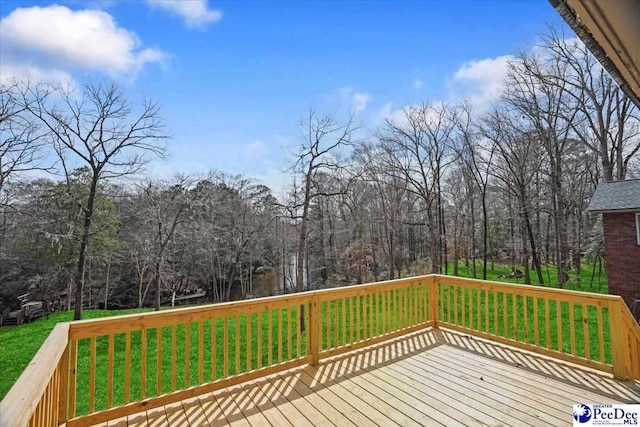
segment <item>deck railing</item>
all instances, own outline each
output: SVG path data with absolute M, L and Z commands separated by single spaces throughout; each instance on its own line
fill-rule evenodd
M 434 275 L 430 275 L 384 282 L 182 309 L 58 324 L 1 404 L 0 417 L 12 426 L 57 426 L 66 422 L 68 426 L 84 426 L 153 408 L 303 364 L 316 364 L 321 359 L 431 326 L 445 327 L 611 373 L 616 379 L 640 378 L 640 328 L 620 297 Z

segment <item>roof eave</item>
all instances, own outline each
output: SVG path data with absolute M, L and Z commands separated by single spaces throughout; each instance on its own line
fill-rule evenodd
M 597 42 L 587 27 L 580 22 L 574 10 L 570 8 L 564 0 L 548 0 L 551 4 L 568 24 L 576 34 L 584 43 L 602 65 L 617 83 L 621 89 L 631 100 L 636 106 L 640 107 L 640 93 L 635 93 L 628 81 L 622 76 L 624 75 L 607 54 L 601 44 Z

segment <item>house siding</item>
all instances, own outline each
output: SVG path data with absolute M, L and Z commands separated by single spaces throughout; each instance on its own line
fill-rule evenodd
M 637 243 L 635 212 L 626 213 L 604 213 L 603 217 L 605 241 L 606 267 L 609 293 L 622 296 L 629 306 L 633 298 L 640 298 L 640 248 Z

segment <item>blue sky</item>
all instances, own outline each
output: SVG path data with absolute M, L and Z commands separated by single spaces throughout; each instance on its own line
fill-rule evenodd
M 546 0 L 456 1 L 271 1 L 141 0 L 60 0 L 56 2 L 3 0 L 0 4 L 1 23 L 0 70 L 5 77 L 26 74 L 81 81 L 89 76 L 109 77 L 121 83 L 133 100 L 147 95 L 160 101 L 173 138 L 169 146 L 170 160 L 153 164 L 152 173 L 165 177 L 175 171 L 198 172 L 214 169 L 257 177 L 277 187 L 283 185 L 281 172 L 291 162 L 286 154 L 298 144 L 300 119 L 311 105 L 320 112 L 335 112 L 340 116 L 355 108 L 362 123 L 372 127 L 404 106 L 422 100 L 455 100 L 467 97 L 484 106 L 497 96 L 508 56 L 531 49 L 548 24 L 563 27 L 561 18 Z

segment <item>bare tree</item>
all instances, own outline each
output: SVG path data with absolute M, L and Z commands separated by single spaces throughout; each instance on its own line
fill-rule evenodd
M 160 310 L 162 284 L 164 277 L 163 270 L 165 266 L 165 258 L 168 245 L 172 240 L 179 224 L 184 221 L 184 213 L 188 209 L 189 203 L 187 191 L 191 184 L 190 178 L 183 176 L 177 176 L 174 182 L 158 181 L 148 181 L 143 189 L 143 195 L 149 205 L 150 211 L 146 215 L 153 224 L 154 234 L 154 252 L 153 256 L 155 300 L 154 307 L 156 311 Z M 172 301 L 175 297 L 175 290 L 173 290 Z
M 529 242 L 531 249 L 533 263 L 540 284 L 544 283 L 529 211 L 531 202 L 532 190 L 532 184 L 536 173 L 542 165 L 542 158 L 538 145 L 536 134 L 522 129 L 523 124 L 505 111 L 499 109 L 490 113 L 484 118 L 482 126 L 482 135 L 490 141 L 497 152 L 498 159 L 491 169 L 492 174 L 504 187 L 509 196 L 515 197 L 518 202 L 520 217 L 520 227 L 523 250 L 523 262 L 525 269 L 525 283 L 530 283 L 527 242 Z
M 384 129 L 377 134 L 381 150 L 385 152 L 384 158 L 389 161 L 387 169 L 398 181 L 405 181 L 409 183 L 408 190 L 421 198 L 425 205 L 431 249 L 432 272 L 440 273 L 443 267 L 445 250 L 442 215 L 442 197 L 441 184 L 446 169 L 454 159 L 452 148 L 455 125 L 451 108 L 445 104 L 434 106 L 426 103 L 418 106 L 405 108 L 401 121 L 387 120 Z
M 309 213 L 311 202 L 318 197 L 344 194 L 344 189 L 325 191 L 320 184 L 319 177 L 324 173 L 337 171 L 342 167 L 338 158 L 340 150 L 352 145 L 354 133 L 356 129 L 351 115 L 345 123 L 340 122 L 332 115 L 319 115 L 311 108 L 308 116 L 302 123 L 304 134 L 304 140 L 300 149 L 297 153 L 293 170 L 302 174 L 302 200 L 289 207 L 294 216 L 300 220 L 296 272 L 296 290 L 299 292 L 303 290 L 304 276 L 304 264 L 306 259 Z
M 480 191 L 483 220 L 483 280 L 487 280 L 488 238 L 488 227 L 489 221 L 487 209 L 487 195 L 490 173 L 493 163 L 496 147 L 490 140 L 488 144 L 481 140 L 481 133 L 474 121 L 472 106 L 469 102 L 464 102 L 460 107 L 456 116 L 456 124 L 458 128 L 459 142 L 457 149 L 459 157 L 465 165 L 469 173 Z
M 75 319 L 81 319 L 87 251 L 92 235 L 92 222 L 98 185 L 102 180 L 122 177 L 140 172 L 148 159 L 147 154 L 164 156 L 164 147 L 160 142 L 168 138 L 160 114 L 160 104 L 148 101 L 143 102 L 140 111 L 136 111 L 120 89 L 114 84 L 102 82 L 83 86 L 80 90 L 59 87 L 48 91 L 28 91 L 36 102 L 23 103 L 24 107 L 33 114 L 50 134 L 52 144 L 66 177 L 70 170 L 82 166 L 88 167 L 91 175 L 88 197 L 82 204 L 84 219 L 77 269 L 75 296 Z
M 543 46 L 558 65 L 555 69 L 563 71 L 557 76 L 548 74 L 549 70 L 536 76 L 544 84 L 559 86 L 567 95 L 563 100 L 565 104 L 564 115 L 577 115 L 569 122 L 579 141 L 586 145 L 591 151 L 599 157 L 603 168 L 603 177 L 605 181 L 620 180 L 625 179 L 629 164 L 640 149 L 640 124 L 638 111 L 631 100 L 627 97 L 587 48 L 585 44 L 575 38 L 567 39 L 563 33 L 559 33 L 551 27 L 548 35 L 543 38 Z

